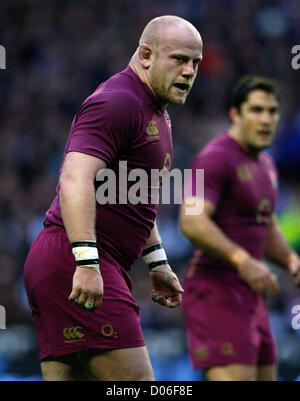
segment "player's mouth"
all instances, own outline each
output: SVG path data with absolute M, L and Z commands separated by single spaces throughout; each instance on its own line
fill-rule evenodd
M 269 139 L 271 137 L 272 133 L 272 131 L 271 130 L 263 129 L 261 130 L 259 130 L 258 133 L 261 138 L 265 139 Z
M 188 93 L 190 86 L 188 84 L 184 83 L 176 83 L 172 85 L 175 86 L 178 91 L 179 92 L 183 94 Z

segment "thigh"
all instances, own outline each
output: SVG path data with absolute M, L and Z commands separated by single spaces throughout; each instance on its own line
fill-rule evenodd
M 109 350 L 91 350 L 79 353 L 78 357 L 80 360 L 96 378 L 97 380 L 106 381 L 150 381 L 154 380 L 153 370 L 152 369 L 151 364 L 147 350 L 145 346 L 141 347 L 137 347 Z
M 64 355 L 56 357 L 50 356 L 44 359 L 41 363 L 41 368 L 44 381 L 76 381 L 95 380 L 91 373 L 84 367 L 76 355 L 77 354 L 71 354 L 69 355 Z
M 209 381 L 255 381 L 257 376 L 257 370 L 255 366 L 243 364 L 232 364 L 230 365 L 220 366 L 216 366 L 206 370 L 206 376 Z
M 275 364 L 271 364 L 273 365 L 264 365 L 258 366 L 257 373 L 257 380 L 260 381 L 276 381 L 278 380 L 277 365 Z

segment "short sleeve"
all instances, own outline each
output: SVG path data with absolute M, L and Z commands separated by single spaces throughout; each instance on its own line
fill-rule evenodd
M 203 194 L 205 200 L 209 200 L 216 206 L 218 204 L 229 176 L 229 167 L 228 158 L 224 152 L 214 150 L 198 154 L 193 161 L 191 168 L 191 172 L 189 182 L 185 189 L 185 196 L 199 196 L 198 193 Z M 203 190 L 198 188 L 203 184 Z
M 107 91 L 87 99 L 79 109 L 73 121 L 66 149 L 67 152 L 76 151 L 98 157 L 109 164 L 129 146 L 137 132 L 141 117 L 140 109 L 137 101 L 131 93 L 124 91 Z

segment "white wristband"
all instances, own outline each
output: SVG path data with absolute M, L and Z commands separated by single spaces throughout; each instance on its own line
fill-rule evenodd
M 144 249 L 142 255 L 144 261 L 147 265 L 150 271 L 159 265 L 168 264 L 167 256 L 164 249 L 163 248 L 161 243 L 159 243 L 150 246 Z
M 99 257 L 98 250 L 96 247 L 78 246 L 71 249 L 76 261 L 82 260 L 93 259 L 98 259 Z
M 96 241 L 79 241 L 81 242 L 76 242 L 72 244 L 72 252 L 75 258 L 77 267 L 90 269 L 96 271 L 100 274 L 99 263 L 99 257 L 98 250 L 96 245 Z
M 153 251 L 144 256 L 143 257 L 144 262 L 148 265 L 151 263 L 156 262 L 167 259 L 167 256 L 165 250 L 162 248 Z

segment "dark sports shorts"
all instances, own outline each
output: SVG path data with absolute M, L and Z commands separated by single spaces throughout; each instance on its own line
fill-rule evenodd
M 267 365 L 277 363 L 275 342 L 270 328 L 268 315 L 264 299 L 252 291 L 238 276 L 235 272 L 198 272 L 191 278 L 186 278 L 184 282 L 183 309 L 187 332 L 187 340 L 190 359 L 195 370 L 231 364 Z
M 76 267 L 72 250 L 65 231 L 62 227 L 53 225 L 44 228 L 42 232 L 38 235 L 31 247 L 25 265 L 24 277 L 26 290 L 33 317 L 41 360 L 50 355 L 56 356 L 84 351 L 90 349 L 113 349 L 144 346 L 145 344 L 140 324 L 139 308 L 132 296 L 132 279 L 124 269 L 109 255 L 105 254 L 99 248 L 100 260 L 100 268 L 104 284 L 104 295 L 101 307 L 92 312 L 84 310 L 70 302 L 68 298 L 72 289 L 72 278 Z

